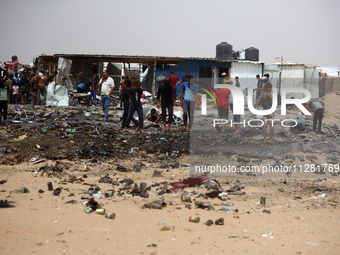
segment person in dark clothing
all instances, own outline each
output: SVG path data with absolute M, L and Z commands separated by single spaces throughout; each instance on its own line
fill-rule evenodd
M 8 76 L 8 68 L 6 65 L 3 70 L 2 68 L 0 71 L 0 86 L 3 86 L 7 80 Z
M 93 75 L 89 82 L 90 84 L 90 91 L 91 93 L 89 98 L 97 101 L 97 96 L 96 98 L 98 87 L 98 82 L 97 73 L 93 73 Z
M 26 76 L 25 72 L 22 72 L 19 78 L 19 82 L 18 84 L 20 93 L 21 103 L 25 103 L 25 97 L 27 89 L 29 86 L 29 80 Z
M 3 83 L 1 84 L 0 85 L 0 122 L 2 122 L 2 119 L 5 123 L 7 119 L 8 99 L 8 96 L 10 89 L 8 84 Z
M 174 120 L 173 119 L 173 109 L 175 101 L 174 95 L 172 90 L 172 86 L 170 84 L 169 80 L 165 80 L 163 85 L 160 86 L 157 95 L 157 108 L 159 108 L 159 101 L 161 101 L 162 118 L 164 127 L 164 131 L 169 131 L 170 133 L 171 124 Z M 169 118 L 168 119 L 168 130 L 166 130 L 166 109 L 168 109 Z
M 50 75 L 48 76 L 47 80 L 47 84 L 48 84 L 54 81 L 56 82 L 56 78 L 58 73 L 59 72 L 55 71 Z
M 161 116 L 160 112 L 158 112 L 155 108 L 151 108 L 153 109 L 149 110 L 144 119 L 144 121 L 148 121 L 152 122 L 157 123 L 161 120 Z
M 125 88 L 127 88 L 122 91 L 122 102 L 124 109 L 123 117 L 122 122 L 122 128 L 123 130 L 126 126 L 127 119 L 129 114 L 130 102 L 130 91 L 132 84 L 133 83 L 129 80 L 125 80 L 124 83 Z M 139 126 L 139 122 L 133 118 L 132 119 L 132 120 L 136 126 Z
M 140 88 L 140 84 L 141 85 L 140 81 L 135 81 L 134 84 L 134 88 L 129 90 L 129 95 L 131 103 L 130 104 L 129 115 L 127 120 L 126 125 L 123 131 L 126 131 L 133 117 L 134 112 L 137 111 L 139 119 L 139 128 L 142 133 L 144 132 L 143 129 L 143 111 L 142 104 L 140 100 L 141 96 L 143 92 L 143 89 Z

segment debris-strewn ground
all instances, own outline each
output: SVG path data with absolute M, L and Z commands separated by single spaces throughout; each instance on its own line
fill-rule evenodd
M 187 254 L 339 254 L 339 208 L 340 195 L 339 178 L 336 174 L 306 173 L 302 176 L 294 173 L 284 174 L 282 179 L 256 174 L 219 175 L 217 179 L 220 185 L 213 181 L 202 181 L 199 186 L 172 187 L 171 183 L 186 180 L 190 175 L 190 164 L 203 164 L 208 157 L 213 163 L 226 162 L 236 166 L 285 164 L 339 164 L 339 115 L 335 114 L 323 127 L 324 134 L 275 128 L 276 145 L 263 145 L 261 130 L 246 128 L 242 136 L 235 136 L 231 127 L 227 128 L 228 133 L 222 134 L 211 128 L 210 132 L 189 134 L 180 131 L 177 125 L 173 127 L 174 132 L 162 134 L 160 129 L 152 126 L 142 135 L 133 129 L 123 134 L 118 124 L 121 111 L 115 111 L 109 122 L 101 122 L 100 117 L 100 107 L 88 108 L 84 107 L 62 108 L 38 107 L 39 114 L 33 118 L 24 113 L 25 107 L 10 106 L 9 122 L 0 128 L 0 254 L 7 254 Z M 211 122 L 217 110 L 209 109 L 209 115 L 195 118 L 196 128 Z M 111 219 L 90 210 L 103 207 L 107 213 L 115 213 L 115 218 Z M 190 138 L 196 152 L 190 158 Z M 200 217 L 199 223 L 189 222 L 189 217 Z M 307 123 L 311 123 L 311 117 L 297 116 Z M 212 156 L 204 152 L 211 149 L 218 152 Z M 215 221 L 224 218 L 224 225 L 216 225 Z M 290 110 L 288 116 L 296 118 L 296 111 Z M 54 190 L 48 190 L 48 181 L 52 184 Z M 205 224 L 209 219 L 214 223 L 210 226 Z M 330 119 L 326 109 L 325 121 Z M 260 204 L 261 198 L 265 198 L 265 204 Z M 157 207 L 162 209 L 151 209 L 147 207 Z
M 205 193 L 211 193 L 204 186 L 184 188 L 195 200 L 190 203 L 181 201 L 180 191 L 176 190 L 166 193 L 172 187 L 168 183 L 188 177 L 190 169 L 182 167 L 189 160 L 186 156 L 178 160 L 180 168 L 160 168 L 141 159 L 143 165 L 140 172 L 132 171 L 120 172 L 115 165 L 108 164 L 62 161 L 58 163 L 47 161 L 32 165 L 25 163 L 14 166 L 1 166 L 1 178 L 8 181 L 0 186 L 2 199 L 6 199 L 13 207 L 0 209 L 1 219 L 1 234 L 0 249 L 2 254 L 18 254 L 24 252 L 30 254 L 188 254 L 223 254 L 227 253 L 254 254 L 338 254 L 339 248 L 339 185 L 337 180 L 331 179 L 318 181 L 314 179 L 256 179 L 251 177 L 244 179 L 218 179 L 224 189 L 243 184 L 245 195 L 230 195 L 222 199 L 205 197 Z M 98 187 L 104 196 L 106 190 L 115 190 L 113 197 L 94 198 L 107 212 L 116 214 L 116 219 L 108 219 L 94 212 L 88 214 L 84 212 L 86 199 L 91 191 Z M 133 185 L 126 191 L 123 185 L 117 185 L 119 180 L 130 178 L 139 185 L 143 182 L 147 183 L 149 198 L 130 195 Z M 154 200 L 163 200 L 167 205 L 160 210 L 154 209 L 142 209 L 143 205 Z M 52 182 L 53 188 L 63 187 L 59 196 L 53 195 L 53 191 L 48 191 L 47 182 Z M 204 225 L 205 221 L 224 218 L 224 225 Z M 214 208 L 201 209 L 195 207 L 195 202 L 202 202 L 205 206 L 210 205 Z M 107 175 L 115 183 L 99 183 L 100 179 Z M 30 190 L 23 194 L 12 192 L 24 186 Z M 200 223 L 188 222 L 191 215 L 200 217 Z M 161 172 L 162 177 L 152 177 L 154 170 Z M 267 202 L 264 206 L 260 204 L 261 197 L 265 197 Z M 129 160 L 125 160 L 120 164 L 129 167 Z M 165 225 L 172 230 L 160 231 Z M 261 235 L 272 233 L 273 238 Z M 306 187 L 319 189 L 302 189 L 301 185 Z M 148 247 L 151 243 L 157 247 Z M 41 188 L 45 193 L 38 193 Z M 46 164 L 52 167 L 47 169 Z

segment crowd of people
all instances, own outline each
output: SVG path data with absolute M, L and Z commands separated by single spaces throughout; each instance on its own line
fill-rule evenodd
M 141 100 L 143 94 L 143 90 L 141 87 L 140 81 L 135 80 L 131 81 L 128 77 L 124 77 L 120 93 L 121 99 L 121 105 L 124 106 L 124 112 L 122 120 L 122 125 L 123 131 L 126 131 L 129 126 L 131 121 L 134 121 L 135 125 L 139 127 L 140 131 L 143 132 L 143 122 L 147 120 L 157 123 L 163 122 L 164 132 L 171 132 L 171 125 L 174 121 L 173 116 L 173 109 L 176 103 L 176 90 L 178 85 L 182 82 L 180 99 L 180 105 L 183 109 L 183 118 L 184 122 L 181 130 L 190 132 L 193 122 L 193 113 L 197 96 L 198 87 L 193 81 L 194 76 L 190 73 L 190 75 L 187 71 L 181 79 L 174 75 L 174 71 L 170 71 L 170 76 L 167 78 L 161 74 L 157 77 L 155 93 L 157 94 L 157 109 L 161 108 L 161 114 L 158 114 L 156 109 L 151 109 L 143 119 L 143 112 Z M 132 117 L 137 110 L 139 122 L 138 122 Z
M 50 83 L 56 79 L 57 71 L 46 77 L 43 71 L 38 72 L 35 68 L 26 68 L 19 73 L 17 70 L 14 72 L 10 72 L 6 66 L 0 69 L 0 112 L 2 121 L 6 121 L 7 117 L 7 112 L 8 104 L 18 104 L 31 103 L 30 108 L 33 112 L 36 104 L 44 104 L 46 99 L 46 86 Z
M 160 115 L 157 109 L 152 109 L 144 118 L 141 100 L 144 96 L 140 81 L 133 78 L 130 80 L 127 76 L 123 78 L 121 82 L 120 99 L 120 107 L 124 109 L 121 126 L 124 132 L 129 126 L 132 120 L 142 133 L 143 131 L 143 123 L 145 120 L 157 123 L 163 122 L 164 132 L 171 131 L 171 122 L 174 122 L 173 115 L 173 109 L 178 98 L 179 104 L 183 110 L 183 125 L 181 130 L 190 132 L 193 125 L 194 110 L 197 109 L 198 95 L 198 87 L 194 81 L 194 75 L 186 71 L 181 79 L 175 75 L 171 70 L 168 79 L 161 74 L 156 78 L 155 91 L 157 98 L 157 108 L 162 110 Z M 19 75 L 16 71 L 15 74 L 9 72 L 7 66 L 3 69 L 0 69 L 0 109 L 1 121 L 6 121 L 8 104 L 30 103 L 30 108 L 33 112 L 36 104 L 45 104 L 46 98 L 47 86 L 56 79 L 58 72 L 56 71 L 46 77 L 43 71 L 38 72 L 35 68 L 30 68 L 24 69 Z M 115 87 L 114 81 L 105 71 L 100 79 L 95 72 L 87 85 L 77 82 L 77 93 L 83 93 L 90 92 L 90 99 L 97 100 L 97 95 L 100 94 L 101 98 L 102 109 L 104 114 L 104 121 L 108 120 L 108 116 L 111 97 Z M 270 83 L 269 74 L 265 74 L 263 78 L 256 74 L 257 86 L 254 90 L 256 96 L 255 103 L 255 108 L 262 107 L 264 111 L 271 108 L 273 99 L 272 90 L 273 85 Z M 221 100 L 222 101 L 218 101 L 218 114 L 219 118 L 227 120 L 229 116 L 229 109 L 233 112 L 233 97 L 231 92 L 227 88 L 222 88 L 217 91 Z M 321 102 L 312 102 L 303 106 L 314 113 L 313 130 L 315 131 L 318 123 L 318 132 L 321 132 L 321 127 L 324 110 L 324 104 Z M 273 114 L 263 116 L 264 122 L 263 129 L 264 143 L 267 143 L 266 134 L 267 127 L 273 118 Z M 241 116 L 234 113 L 233 118 L 236 133 L 242 133 L 240 126 Z M 225 71 L 222 75 L 224 84 L 234 85 L 229 75 Z M 274 125 L 270 124 L 270 132 L 269 143 L 273 143 Z M 240 88 L 240 82 L 237 76 L 235 78 L 235 86 Z M 178 85 L 180 85 L 180 97 L 176 96 Z M 226 132 L 225 124 L 221 125 L 221 132 Z M 137 112 L 139 121 L 133 118 L 134 112 Z M 247 88 L 242 91 L 245 98 L 248 92 Z M 79 75 L 73 74 L 78 82 Z

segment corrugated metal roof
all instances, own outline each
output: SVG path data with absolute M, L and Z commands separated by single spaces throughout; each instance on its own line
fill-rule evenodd
M 222 62 L 231 62 L 229 61 L 217 60 L 214 58 L 191 57 L 178 57 L 158 56 L 147 56 L 141 55 L 143 56 L 135 55 L 118 55 L 98 54 L 54 54 L 53 56 L 57 57 L 72 58 L 91 58 L 112 59 L 128 59 L 126 60 L 133 59 L 142 59 L 151 60 L 155 59 L 162 60 L 176 60 L 180 61 L 187 60 L 206 60 Z
M 138 64 L 139 60 L 144 60 L 144 62 L 152 62 L 156 60 L 159 61 L 167 61 L 180 62 L 185 60 L 208 61 L 221 62 L 225 62 L 227 63 L 232 62 L 229 60 L 220 60 L 215 58 L 193 57 L 180 57 L 158 56 L 152 56 L 124 55 L 120 55 L 98 54 L 66 54 L 60 53 L 62 54 L 46 55 L 42 55 L 39 57 L 60 57 L 74 59 L 78 58 L 97 59 L 116 60 L 120 61 L 124 60 L 127 62 L 132 62 L 138 60 L 137 62 Z M 260 61 L 238 60 L 232 60 L 233 63 L 234 62 L 243 62 L 259 64 L 263 63 L 265 63 Z

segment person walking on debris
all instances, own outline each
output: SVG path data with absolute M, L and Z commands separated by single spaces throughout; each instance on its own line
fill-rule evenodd
M 98 87 L 101 87 L 101 95 L 102 107 L 104 114 L 104 120 L 106 120 L 108 119 L 108 115 L 111 98 L 111 95 L 113 91 L 115 86 L 114 81 L 108 74 L 107 71 L 105 71 L 98 85 Z
M 173 94 L 176 101 L 176 89 L 178 84 L 181 83 L 181 79 L 178 77 L 174 75 L 174 71 L 171 70 L 169 73 L 170 73 L 170 75 L 167 80 L 169 80 L 170 84 L 172 87 Z
M 185 131 L 187 128 L 187 120 L 189 116 L 189 127 L 188 131 L 190 134 L 193 123 L 194 114 L 195 106 L 196 108 L 195 103 L 197 100 L 198 89 L 197 85 L 193 82 L 193 78 L 194 76 L 190 73 L 188 77 L 188 81 L 186 82 L 182 85 L 182 91 L 180 97 L 180 101 L 181 99 L 180 105 L 183 109 L 183 115 L 184 125 L 181 129 L 181 131 Z
M 130 106 L 130 91 L 132 84 L 133 83 L 129 80 L 124 80 L 124 84 L 122 85 L 126 88 L 122 91 L 121 101 L 123 105 L 124 109 L 124 111 L 122 121 L 122 128 L 123 130 L 126 126 L 126 123 L 128 118 Z M 132 120 L 136 126 L 139 126 L 139 122 L 133 118 L 132 119 Z
M 324 102 L 312 102 L 311 104 L 311 108 L 314 114 L 313 119 L 313 131 L 316 131 L 317 121 L 318 123 L 318 132 L 322 133 L 321 132 L 322 120 L 323 118 L 325 105 Z
M 143 93 L 143 89 L 140 88 L 141 83 L 139 82 L 141 81 L 136 80 L 134 83 L 134 88 L 129 90 L 129 96 L 131 101 L 130 105 L 129 114 L 125 127 L 123 131 L 125 132 L 130 124 L 131 121 L 133 117 L 134 112 L 137 111 L 139 120 L 139 128 L 142 133 L 144 132 L 143 129 L 143 110 L 141 101 L 140 101 L 142 93 Z
M 264 87 L 264 91 L 265 91 L 260 98 L 260 103 L 262 106 L 264 111 L 265 110 L 269 110 L 272 106 L 272 101 L 273 97 L 271 93 L 272 91 L 272 84 L 268 81 L 267 81 Z M 274 125 L 272 120 L 273 118 L 273 114 L 268 115 L 264 116 L 264 122 L 263 129 L 264 143 L 267 143 L 266 136 L 266 131 L 268 123 L 269 121 L 270 123 L 270 136 L 269 143 L 276 143 L 273 141 Z
M 8 83 L 0 83 L 0 122 L 6 122 L 7 118 L 8 104 L 8 96 L 10 89 Z
M 33 112 L 34 111 L 36 103 L 37 103 L 38 90 L 42 88 L 39 88 L 39 82 L 41 78 L 41 76 L 39 75 L 37 75 L 33 77 L 30 82 L 30 89 L 29 93 L 31 98 L 30 108 Z
M 166 131 L 170 132 L 171 127 L 171 123 L 174 122 L 173 117 L 173 108 L 175 105 L 175 98 L 173 93 L 172 92 L 172 87 L 169 80 L 165 80 L 163 85 L 160 86 L 158 91 L 157 98 L 157 108 L 159 108 L 159 101 L 161 101 L 162 118 L 164 127 L 164 132 Z M 169 118 L 168 119 L 168 131 L 166 128 L 166 109 L 168 109 Z

